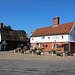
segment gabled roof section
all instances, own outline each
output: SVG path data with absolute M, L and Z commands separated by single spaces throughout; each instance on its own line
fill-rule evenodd
M 36 29 L 31 36 L 32 37 L 41 36 L 52 35 L 65 34 L 69 34 L 69 33 L 71 30 L 75 22 L 71 22 L 69 23 L 60 24 L 56 25 L 47 27 L 41 28 Z
M 2 40 L 6 40 L 19 41 L 26 41 L 27 37 L 26 39 L 26 32 L 25 31 L 15 30 L 2 29 L 1 30 L 1 36 Z

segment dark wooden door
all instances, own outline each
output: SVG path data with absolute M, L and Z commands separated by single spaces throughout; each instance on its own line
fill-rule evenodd
M 69 51 L 69 44 L 64 44 L 64 52 L 67 51 Z
M 72 53 L 73 51 L 75 54 L 75 43 L 72 43 L 71 46 Z

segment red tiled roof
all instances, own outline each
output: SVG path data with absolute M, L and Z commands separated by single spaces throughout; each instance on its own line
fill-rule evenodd
M 60 34 L 69 34 L 69 33 L 71 30 L 75 22 L 72 22 L 68 23 L 60 24 L 54 27 L 55 26 L 52 26 L 41 28 L 36 29 L 31 36 L 31 37 L 38 36 L 53 35 Z

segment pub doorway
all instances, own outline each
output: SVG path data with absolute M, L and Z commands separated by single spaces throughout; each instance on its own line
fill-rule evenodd
M 64 52 L 69 51 L 69 44 L 64 44 Z

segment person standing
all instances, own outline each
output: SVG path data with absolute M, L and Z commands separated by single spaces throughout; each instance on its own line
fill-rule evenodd
M 6 49 L 6 44 L 7 44 L 5 40 L 2 42 L 1 48 L 3 48 L 1 49 L 5 51 Z

